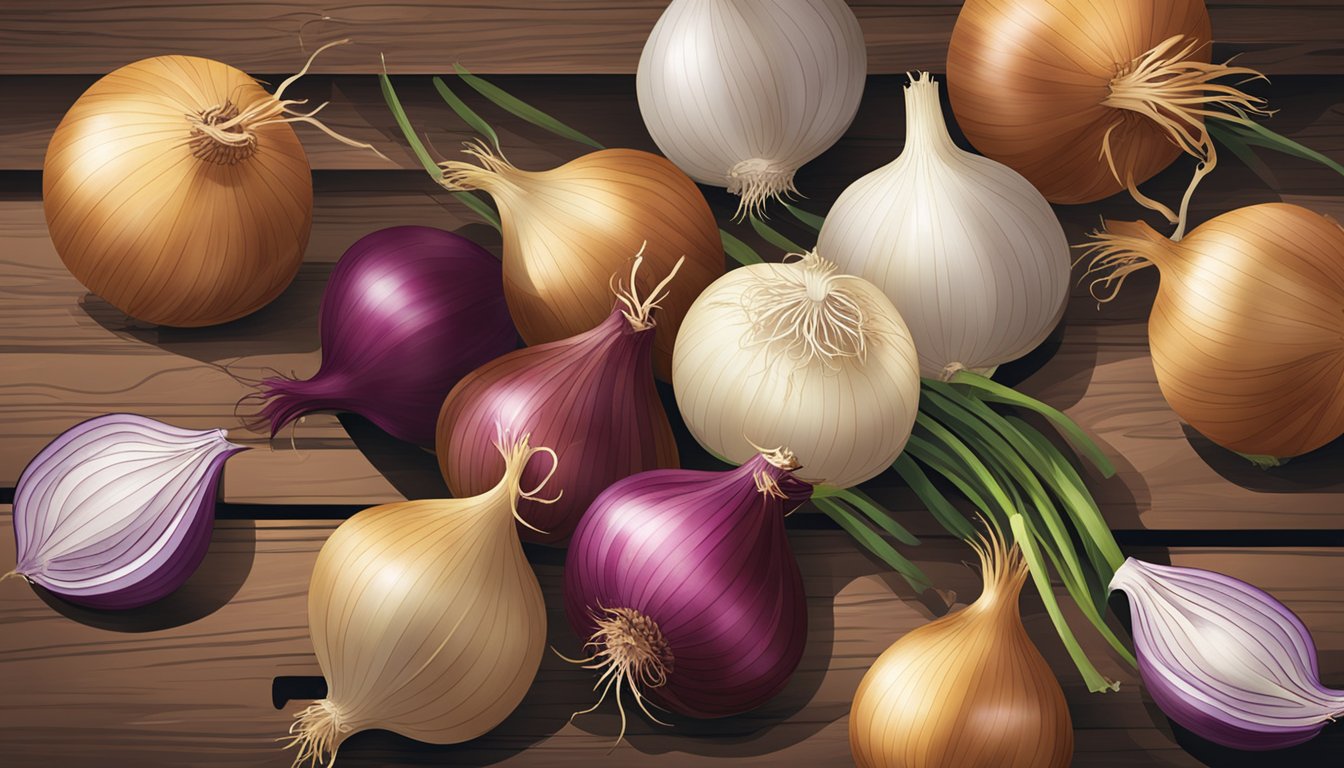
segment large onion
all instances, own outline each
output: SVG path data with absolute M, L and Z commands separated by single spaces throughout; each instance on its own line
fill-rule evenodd
M 190 327 L 222 323 L 252 313 L 277 297 L 295 277 L 306 247 L 311 224 L 312 182 L 307 156 L 289 122 L 317 120 L 292 110 L 298 102 L 281 99 L 286 88 L 304 72 L 283 82 L 272 95 L 244 72 L 212 59 L 172 55 L 133 62 L 99 79 L 70 108 L 52 136 L 42 168 L 44 208 L 51 237 L 63 262 L 82 284 L 131 317 L 156 324 Z
M 961 10 L 950 43 L 947 68 L 951 104 L 961 129 L 980 152 L 1019 171 L 1053 203 L 1092 202 L 1128 188 L 1138 201 L 1165 214 L 1178 228 L 1179 239 L 1190 197 L 1188 192 L 1178 212 L 1139 193 L 1136 187 L 1172 163 L 1184 151 L 1202 161 L 1190 189 L 1216 164 L 1216 152 L 1204 123 L 1207 117 L 1261 111 L 1261 102 L 1216 81 L 1227 76 L 1255 76 L 1250 69 L 1210 64 L 1211 26 L 1204 0 L 968 0 Z
M 1337 222 L 1296 205 L 1270 203 L 1233 210 L 1204 223 L 1177 244 L 1142 223 L 1107 222 L 1093 249 L 1092 270 L 1104 275 L 1093 286 L 1115 288 L 1101 300 L 1111 299 L 1129 273 L 1155 265 L 1162 276 L 1149 321 L 1149 341 L 1158 382 L 1171 408 L 1199 432 L 1226 448 L 1258 457 L 1290 457 L 1308 452 L 1344 434 L 1344 231 Z

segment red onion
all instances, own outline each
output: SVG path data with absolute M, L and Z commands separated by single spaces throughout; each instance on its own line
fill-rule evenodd
M 519 503 L 519 516 L 533 527 L 519 526 L 523 539 L 546 544 L 564 543 L 593 499 L 613 482 L 640 471 L 679 465 L 675 439 L 654 383 L 651 357 L 655 325 L 652 316 L 677 268 L 645 298 L 637 296 L 634 279 L 643 257 L 635 258 L 630 289 L 616 288 L 618 302 L 607 319 L 590 331 L 566 339 L 517 350 L 482 366 L 459 383 L 446 398 L 438 422 L 438 453 L 441 470 L 454 496 L 476 496 L 495 486 L 505 470 L 501 457 L 492 448 L 499 428 L 514 434 L 530 434 L 534 443 L 552 448 L 558 454 L 555 475 L 547 487 L 559 490 L 559 501 L 546 505 L 528 499 Z M 532 487 L 541 479 L 542 467 L 528 467 L 522 487 Z
M 1331 689 L 1321 684 L 1315 643 L 1306 627 L 1293 612 L 1262 590 L 1229 576 L 1205 570 L 1153 564 L 1129 558 L 1116 572 L 1109 589 L 1125 591 L 1131 607 L 1134 643 L 1142 681 L 1155 702 L 1170 719 L 1211 742 L 1241 750 L 1273 750 L 1297 745 L 1313 738 L 1327 723 L 1344 715 L 1344 691 Z
M 133 414 L 110 414 L 88 420 L 66 431 L 41 451 L 24 470 L 17 484 L 13 510 L 17 563 L 12 573 L 75 603 L 101 609 L 129 609 L 162 599 L 183 584 L 203 561 L 211 537 L 217 488 L 225 460 L 245 448 L 227 442 L 224 430 L 185 430 Z
M 303 413 L 326 410 L 351 412 L 364 416 L 392 436 L 424 446 L 434 445 L 434 421 L 447 393 L 467 373 L 516 347 L 516 336 L 503 295 L 501 264 L 489 252 L 467 239 L 450 232 L 424 226 L 399 226 L 376 231 L 360 239 L 344 253 L 331 275 L 323 297 L 319 322 L 323 361 L 317 374 L 306 380 L 271 378 L 261 383 L 260 395 L 268 400 L 260 416 L 269 423 L 272 436 Z
M 565 563 L 566 616 L 592 656 L 579 662 L 601 671 L 602 700 L 614 686 L 619 708 L 621 687 L 628 685 L 642 709 L 645 697 L 672 711 L 703 719 L 743 713 L 765 702 L 784 687 L 801 658 L 807 634 L 805 594 L 798 566 L 789 546 L 782 518 L 810 498 L 812 486 L 791 474 L 798 467 L 792 453 L 782 450 L 759 455 L 731 471 L 656 470 L 635 475 L 613 485 L 594 502 L 575 532 Z

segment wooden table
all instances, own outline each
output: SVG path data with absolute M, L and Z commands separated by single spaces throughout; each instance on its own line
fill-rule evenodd
M 131 410 L 187 427 L 224 427 L 253 449 L 229 461 L 210 556 L 188 585 L 158 605 L 120 615 L 73 608 L 16 581 L 0 582 L 0 764 L 7 766 L 285 766 L 291 758 L 275 744 L 304 700 L 323 693 L 306 631 L 305 592 L 314 556 L 339 520 L 369 504 L 445 493 L 431 455 L 388 439 L 359 417 L 315 415 L 275 441 L 239 426 L 234 407 L 263 368 L 310 375 L 319 363 L 316 311 L 330 266 L 353 240 L 381 226 L 416 223 L 457 230 L 497 250 L 498 238 L 429 181 L 399 137 L 371 76 L 383 50 L 409 113 L 441 153 L 470 135 L 434 92 L 425 73 L 444 73 L 456 59 L 607 144 L 653 149 L 633 97 L 632 67 L 663 0 L 555 0 L 327 5 L 307 0 L 259 6 L 151 2 L 114 6 L 87 1 L 0 7 L 0 251 L 0 487 L 8 497 L 26 461 L 55 435 L 77 421 L 112 410 Z M 65 108 L 100 74 L 140 56 L 176 51 L 220 58 L 273 82 L 302 63 L 295 36 L 302 24 L 307 45 L 350 34 L 358 44 L 332 51 L 292 93 L 331 104 L 332 127 L 383 148 L 390 163 L 302 131 L 316 173 L 313 238 L 298 280 L 274 305 L 227 326 L 195 330 L 160 329 L 129 320 L 76 283 L 59 262 L 44 228 L 39 174 L 46 141 Z M 1062 408 L 1094 435 L 1121 471 L 1111 480 L 1090 477 L 1104 514 L 1131 555 L 1227 572 L 1261 585 L 1296 610 L 1316 636 L 1325 682 L 1344 686 L 1344 501 L 1343 442 L 1271 471 L 1259 471 L 1188 430 L 1161 401 L 1147 349 L 1145 323 L 1157 278 L 1140 273 L 1118 301 L 1101 309 L 1080 289 L 1052 341 L 1000 377 Z M 679 720 L 668 730 L 635 718 L 626 743 L 611 751 L 617 721 L 613 710 L 566 721 L 591 701 L 591 677 L 549 655 L 525 703 L 496 731 L 469 744 L 431 748 L 387 733 L 361 733 L 342 745 L 339 765 L 682 766 L 714 765 L 825 766 L 849 764 L 846 715 L 854 687 L 878 652 L 936 611 L 817 515 L 798 514 L 789 522 L 810 598 L 811 626 L 806 656 L 792 684 L 773 702 L 746 716 L 708 723 Z M 1344 8 L 1329 0 L 1275 3 L 1211 1 L 1220 54 L 1245 52 L 1241 62 L 1271 72 L 1276 129 L 1344 161 Z M 1029 628 L 1066 687 L 1077 729 L 1077 766 L 1338 765 L 1344 726 L 1333 726 L 1312 744 L 1274 756 L 1236 755 L 1175 731 L 1146 698 L 1134 674 L 1085 633 L 1087 648 L 1122 685 L 1118 694 L 1088 695 L 1033 595 L 1023 606 Z M 872 75 L 860 115 L 846 138 L 798 176 L 810 210 L 823 213 L 844 185 L 899 153 L 902 136 L 901 73 L 920 67 L 939 72 L 959 3 L 949 0 L 852 0 L 869 42 Z M 1196 220 L 1255 201 L 1286 200 L 1344 217 L 1344 179 L 1308 163 L 1274 156 L 1272 184 L 1227 158 L 1195 201 Z M 979 590 L 964 548 L 944 536 L 897 481 L 883 477 L 873 491 L 925 540 L 911 555 L 941 588 L 967 603 Z M 525 168 L 553 167 L 582 151 L 468 97 L 495 124 L 510 159 Z M 558 597 L 563 551 L 528 549 L 548 598 L 553 646 L 574 650 Z M 1103 216 L 1137 218 L 1139 208 L 1118 197 L 1098 205 L 1057 209 L 1073 242 Z M 1151 184 L 1158 199 L 1176 197 L 1190 168 L 1182 162 Z M 708 190 L 724 226 L 766 249 L 729 219 L 733 202 Z M 0 535 L 0 565 L 13 560 L 12 539 Z

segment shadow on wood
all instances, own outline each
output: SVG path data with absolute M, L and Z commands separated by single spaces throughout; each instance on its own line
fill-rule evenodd
M 212 614 L 227 604 L 239 591 L 251 571 L 256 543 L 255 524 L 249 520 L 216 521 L 209 549 L 200 566 L 180 588 L 160 601 L 135 609 L 123 611 L 97 610 L 75 605 L 34 584 L 33 591 L 52 609 L 69 619 L 91 627 L 118 632 L 139 633 L 152 632 L 189 624 Z
M 1344 460 L 1344 438 L 1338 439 L 1312 452 L 1292 459 L 1283 465 L 1262 470 L 1245 458 L 1214 443 L 1187 424 L 1181 423 L 1182 430 L 1195 453 L 1226 480 L 1249 490 L 1265 493 L 1290 493 L 1312 491 L 1344 491 L 1344 479 L 1338 469 Z

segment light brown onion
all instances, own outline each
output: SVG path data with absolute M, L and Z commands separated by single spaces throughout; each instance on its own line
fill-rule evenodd
M 306 68 L 269 94 L 248 74 L 218 61 L 173 54 L 144 59 L 119 68 L 95 82 L 67 112 L 50 140 L 43 167 L 44 210 L 53 244 L 68 269 L 84 286 L 130 316 L 161 325 L 192 327 L 218 324 L 250 314 L 276 298 L 294 278 L 301 263 L 311 227 L 312 185 L 309 163 L 291 122 L 310 122 L 346 144 L 373 149 L 334 134 L 311 116 L 321 107 L 304 114 L 292 109 L 303 102 L 282 99 L 283 92 Z
M 867 672 L 855 695 L 850 715 L 850 747 L 858 768 L 964 768 L 969 765 L 1002 768 L 1066 768 L 1071 760 L 1074 741 L 1070 714 L 1061 689 L 1050 668 L 1025 631 L 1019 611 L 1019 594 L 1029 571 L 1016 544 L 1010 550 L 1001 537 L 993 536 L 974 545 L 982 568 L 983 592 L 970 606 L 909 632 L 885 651 Z
M 1149 342 L 1158 383 L 1171 408 L 1200 433 L 1226 448 L 1257 457 L 1287 458 L 1313 450 L 1344 434 L 1344 231 L 1336 221 L 1297 205 L 1270 203 L 1233 210 L 1202 224 L 1177 244 L 1140 222 L 1108 222 L 1090 251 L 1092 272 L 1102 275 L 1092 287 L 1106 291 L 1099 300 L 1111 300 L 1129 273 L 1154 265 L 1162 276 L 1149 321 Z
M 1178 212 L 1138 192 L 1137 186 L 1168 166 L 1184 151 L 1202 161 L 1191 188 L 1216 164 L 1216 153 L 1203 122 L 1216 113 L 1261 112 L 1261 102 L 1215 80 L 1229 76 L 1258 77 L 1252 69 L 1210 64 L 1211 24 L 1204 0 L 968 0 L 961 10 L 948 48 L 948 93 L 958 124 L 979 152 L 1022 173 L 1052 203 L 1083 203 L 1098 200 L 1128 188 L 1139 202 L 1164 214 L 1175 224 L 1184 221 L 1189 192 Z
M 698 294 L 724 272 L 724 254 L 716 220 L 695 183 L 665 157 L 627 148 L 595 151 L 548 171 L 523 171 L 479 143 L 466 149 L 481 165 L 458 161 L 444 162 L 443 186 L 454 190 L 481 189 L 491 194 L 499 208 L 503 235 L 504 289 L 510 312 L 523 340 L 530 345 L 554 341 L 581 334 L 602 322 L 612 312 L 611 276 L 628 272 L 632 254 L 642 251 L 646 265 L 638 280 L 638 291 L 646 296 L 660 277 L 669 274 L 684 255 L 685 261 L 678 275 L 676 288 L 660 306 L 654 353 L 655 374 L 670 381 L 672 346 L 684 315 Z

